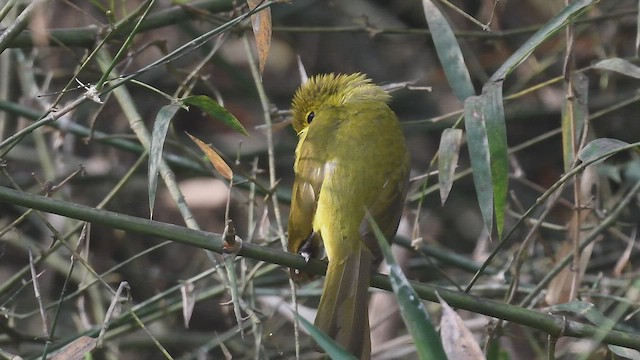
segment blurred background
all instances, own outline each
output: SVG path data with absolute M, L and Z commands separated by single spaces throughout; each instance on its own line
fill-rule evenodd
M 270 6 L 273 27 L 269 55 L 261 81 L 269 108 L 263 108 L 249 62 L 256 62 L 256 50 L 250 22 L 245 21 L 180 58 L 145 71 L 122 87 L 126 95 L 102 94 L 99 103 L 87 101 L 58 120 L 55 127 L 45 125 L 2 151 L 1 185 L 94 207 L 115 190 L 106 207 L 110 211 L 149 218 L 147 163 L 139 148 L 140 138 L 131 128 L 144 125 L 150 130 L 160 109 L 180 94 L 207 95 L 222 104 L 250 133 L 246 137 L 195 107 L 175 113 L 165 144 L 165 156 L 194 221 L 203 230 L 222 234 L 226 217 L 233 220 L 239 236 L 246 241 L 281 249 L 281 235 L 286 229 L 296 135 L 286 122 L 291 98 L 301 81 L 299 61 L 309 74 L 363 72 L 380 85 L 396 85 L 391 106 L 401 120 L 411 154 L 412 188 L 398 236 L 426 248 L 427 254 L 398 246 L 395 253 L 410 278 L 455 289 L 464 286 L 498 242 L 485 231 L 470 173 L 459 176 L 444 206 L 439 196 L 435 161 L 442 131 L 455 125 L 463 110 L 447 81 L 428 33 L 422 1 L 345 1 L 295 0 Z M 119 309 L 123 317 L 128 307 L 139 306 L 147 329 L 176 359 L 275 359 L 295 357 L 293 317 L 286 304 L 291 302 L 287 273 L 283 268 L 249 259 L 236 260 L 242 298 L 244 338 L 239 335 L 229 295 L 211 258 L 204 250 L 96 225 L 86 226 L 71 219 L 0 203 L 0 351 L 26 358 L 42 355 L 46 337 L 38 301 L 46 306 L 50 322 L 58 314 L 51 351 L 102 325 L 114 293 L 122 281 L 128 282 L 130 298 Z M 505 80 L 504 90 L 510 165 L 509 204 L 505 229 L 509 229 L 564 172 L 561 132 L 562 110 L 567 96 L 565 71 L 583 74 L 588 81 L 589 139 L 607 137 L 635 143 L 640 137 L 638 79 L 590 68 L 598 60 L 616 57 L 637 62 L 638 7 L 635 1 L 611 0 L 589 8 L 573 26 L 572 56 L 567 62 L 567 38 L 562 31 L 541 46 Z M 79 71 L 79 66 L 95 48 L 114 57 L 127 35 L 107 36 L 113 24 L 134 14 L 146 2 L 76 1 L 40 1 L 30 14 L 27 25 L 0 55 L 0 140 L 4 141 L 45 113 L 67 107 L 84 93 L 83 85 L 97 84 L 106 70 L 93 58 Z M 477 92 L 502 63 L 545 23 L 561 11 L 565 2 L 545 0 L 482 1 L 435 2 L 454 30 Z M 523 297 L 553 265 L 570 235 L 569 225 L 574 216 L 573 189 L 570 185 L 524 251 L 518 240 L 510 242 L 490 265 L 495 273 L 482 277 L 474 294 L 504 301 L 512 277 L 519 277 Z M 132 74 L 207 31 L 247 11 L 245 2 L 218 1 L 178 2 L 160 0 L 152 7 L 151 16 L 172 9 L 190 18 L 167 17 L 165 25 L 139 31 L 115 66 L 113 74 Z M 599 303 L 605 312 L 615 303 L 604 295 L 624 297 L 637 271 L 637 246 L 632 243 L 638 218 L 637 198 L 623 213 L 618 230 L 603 234 L 586 263 L 580 298 Z M 616 156 L 591 174 L 585 203 L 593 210 L 583 223 L 596 226 L 639 178 L 637 153 Z M 103 347 L 92 354 L 99 359 L 157 359 L 165 357 L 146 332 L 129 319 L 119 321 L 115 313 Z M 416 355 L 397 312 L 376 292 L 372 313 L 383 314 L 386 321 L 372 322 L 375 359 L 412 358 Z M 545 358 L 546 334 L 510 323 L 511 334 L 500 337 L 500 350 L 511 359 Z M 153 220 L 182 225 L 188 223 L 164 181 L 159 179 Z M 233 187 L 208 164 L 185 131 L 214 146 L 239 177 Z M 322 280 L 298 286 L 299 311 L 312 319 Z M 483 345 L 493 324 L 484 316 L 463 311 L 467 325 Z M 30 2 L 8 1 L 1 28 L 9 27 Z M 570 359 L 586 344 L 574 339 L 558 345 L 557 358 Z M 71 252 L 52 238 L 64 235 L 73 248 L 82 239 L 78 250 L 91 270 L 71 259 Z M 72 29 L 85 37 L 47 37 L 51 29 Z M 457 173 L 470 169 L 468 151 L 463 143 Z M 39 280 L 40 299 L 34 296 L 30 255 Z M 302 358 L 320 358 L 310 348 L 302 333 Z M 184 315 L 181 307 L 197 297 L 192 314 Z M 523 239 L 533 221 L 516 232 L 512 239 Z M 279 210 L 265 191 L 275 186 Z M 637 315 L 625 324 L 638 331 Z M 58 307 L 63 287 L 70 296 Z M 542 293 L 536 307 L 550 305 Z M 438 306 L 431 304 L 427 308 L 438 318 Z M 519 274 L 510 266 L 521 260 Z M 425 197 L 410 196 L 430 188 Z M 593 348 L 594 357 L 607 351 Z M 266 123 L 265 112 L 269 113 L 273 126 Z M 436 258 L 429 250 L 446 254 Z M 193 70 L 195 76 L 182 85 Z

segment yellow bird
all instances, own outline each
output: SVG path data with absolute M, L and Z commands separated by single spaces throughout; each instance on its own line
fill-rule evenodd
M 390 99 L 389 94 L 360 73 L 348 75 L 325 74 L 311 78 L 297 90 L 292 102 L 293 126 L 299 137 L 294 167 L 295 177 L 288 229 L 289 237 L 288 250 L 309 257 L 319 257 L 323 247 L 329 262 L 328 268 L 316 319 L 314 324 L 358 358 L 369 358 L 371 345 L 368 315 L 368 290 L 371 274 L 378 266 L 382 258 L 377 241 L 365 217 L 365 211 L 369 212 L 383 231 L 387 239 L 391 240 L 396 231 L 402 214 L 409 174 L 409 156 L 397 117 L 387 104 Z

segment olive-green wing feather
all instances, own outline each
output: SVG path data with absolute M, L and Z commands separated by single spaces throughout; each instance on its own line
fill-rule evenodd
M 291 252 L 299 252 L 307 240 L 313 240 L 312 250 L 318 250 L 320 246 L 320 239 L 309 239 L 313 234 L 313 221 L 317 206 L 318 199 L 324 178 L 324 160 L 317 157 L 318 151 L 313 151 L 317 145 L 313 138 L 308 136 L 308 133 L 303 133 L 301 137 L 296 153 L 296 161 L 294 166 L 295 174 L 295 179 L 293 187 L 292 199 L 288 227 L 289 238 L 288 243 L 288 250 Z
M 371 206 L 367 209 L 376 223 L 380 228 L 388 241 L 391 242 L 397 230 L 402 215 L 409 179 L 409 165 L 407 156 L 403 162 L 399 163 L 397 168 L 389 177 L 378 196 Z M 377 240 L 366 217 L 361 223 L 359 232 L 368 248 L 374 253 L 374 263 L 379 264 L 382 258 Z
M 350 253 L 341 258 L 330 260 L 319 306 L 315 321 L 315 325 L 350 352 L 363 359 L 370 359 L 370 329 L 368 311 L 368 291 L 372 270 L 373 256 L 371 252 L 365 250 Z

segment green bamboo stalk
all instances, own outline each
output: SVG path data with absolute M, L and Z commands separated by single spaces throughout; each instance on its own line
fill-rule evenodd
M 93 208 L 86 206 L 20 192 L 0 186 L 0 201 L 90 222 L 122 230 L 149 235 L 221 253 L 224 249 L 221 234 L 189 229 L 178 225 L 168 224 L 118 213 Z M 588 325 L 567 319 L 563 316 L 555 316 L 488 299 L 415 282 L 410 282 L 418 294 L 422 299 L 437 302 L 436 292 L 452 306 L 534 328 L 556 337 L 566 336 L 580 338 L 590 338 L 600 334 L 597 326 Z M 245 242 L 239 251 L 238 255 L 284 266 L 304 269 L 304 271 L 319 275 L 326 273 L 326 263 L 315 259 L 306 262 L 302 256 Z M 604 336 L 603 343 L 617 345 L 640 350 L 640 334 L 631 333 L 613 330 Z M 375 274 L 372 278 L 372 286 L 386 290 L 392 289 L 387 275 Z
M 37 6 L 39 6 L 47 0 L 37 0 L 31 2 L 17 17 L 11 26 L 6 30 L 0 33 L 0 53 L 1 53 L 10 46 L 10 45 L 24 30 L 28 25 L 30 17 L 33 12 Z

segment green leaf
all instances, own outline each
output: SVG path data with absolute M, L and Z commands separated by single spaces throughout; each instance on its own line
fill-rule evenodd
M 614 71 L 624 75 L 638 79 L 640 79 L 640 67 L 637 66 L 626 60 L 618 58 L 612 58 L 599 61 L 599 62 L 592 66 L 594 69 Z
M 608 348 L 614 353 L 620 357 L 627 359 L 636 360 L 640 360 L 640 352 L 636 350 L 614 345 L 608 345 Z
M 490 82 L 484 85 L 482 96 L 482 110 L 485 115 L 485 124 L 490 156 L 491 178 L 496 225 L 497 225 L 498 237 L 501 237 L 504 224 L 505 212 L 508 190 L 508 174 L 509 170 L 507 137 L 502 92 L 502 82 Z
M 153 212 L 157 187 L 158 173 L 159 166 L 162 160 L 162 153 L 165 140 L 171 120 L 180 108 L 180 106 L 176 104 L 170 104 L 162 107 L 158 112 L 154 122 L 151 140 L 149 156 L 148 179 L 149 188 L 148 189 L 149 204 L 150 210 L 150 218 L 153 218 Z
M 484 103 L 483 99 L 479 96 L 471 96 L 465 102 L 464 110 L 465 120 L 465 127 L 467 134 L 467 140 L 471 164 L 473 171 L 473 177 L 479 205 L 483 218 L 486 229 L 491 233 L 493 221 L 493 194 L 492 175 L 485 117 L 486 116 L 483 109 Z
M 630 144 L 620 140 L 608 138 L 601 138 L 593 140 L 589 143 L 579 152 L 578 157 L 581 161 L 586 162 L 597 160 L 602 161 L 620 151 L 628 149 L 631 145 Z
M 458 163 L 460 147 L 461 147 L 463 131 L 460 129 L 447 128 L 442 132 L 438 155 L 438 177 L 441 201 L 442 205 L 445 203 L 453 184 L 455 171 Z
M 590 6 L 599 0 L 577 0 L 572 2 L 562 10 L 526 41 L 524 45 L 514 52 L 491 77 L 489 81 L 498 81 L 502 80 L 514 69 L 518 66 L 541 44 L 567 25 L 568 23 L 581 14 Z
M 571 301 L 571 302 L 554 305 L 547 308 L 552 312 L 563 312 L 568 313 L 585 318 L 594 325 L 602 326 L 606 326 L 611 323 L 611 319 L 607 318 L 601 311 L 596 308 L 594 304 L 584 301 Z
M 425 15 L 440 62 L 443 68 L 448 81 L 458 99 L 462 102 L 470 96 L 475 95 L 475 91 L 459 45 L 449 24 L 437 7 L 433 3 L 431 0 L 422 0 Z
M 447 359 L 439 336 L 431 322 L 423 303 L 405 276 L 402 270 L 393 257 L 389 243 L 369 212 L 367 212 L 366 217 L 377 239 L 384 258 L 390 269 L 389 275 L 392 287 L 398 301 L 399 307 L 404 321 L 414 341 L 419 359 L 440 360 Z
M 197 107 L 209 115 L 214 117 L 220 120 L 232 129 L 244 135 L 248 136 L 248 132 L 246 130 L 233 114 L 232 114 L 225 108 L 209 97 L 204 95 L 194 95 L 181 99 L 184 104 L 196 106 Z
M 304 318 L 296 313 L 295 315 L 300 322 L 307 330 L 314 340 L 327 354 L 331 359 L 357 359 L 337 343 L 333 341 L 330 337 Z

